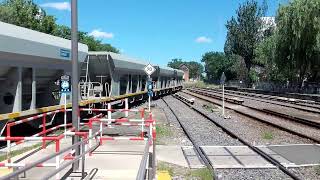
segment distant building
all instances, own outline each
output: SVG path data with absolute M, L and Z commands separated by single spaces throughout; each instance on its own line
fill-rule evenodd
M 275 17 L 261 17 L 262 23 L 262 29 L 260 30 L 264 31 L 270 28 L 275 28 L 276 26 Z
M 189 81 L 189 69 L 185 64 L 181 64 L 179 67 L 179 69 L 183 71 L 184 72 L 183 77 L 183 78 L 186 82 Z
M 260 18 L 262 23 L 260 30 L 259 28 L 259 32 L 262 37 L 267 35 L 267 36 L 272 34 L 272 33 L 275 29 L 276 28 L 276 24 L 275 17 L 262 17 Z

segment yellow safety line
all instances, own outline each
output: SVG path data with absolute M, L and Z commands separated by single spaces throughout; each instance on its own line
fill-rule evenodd
M 160 180 L 171 180 L 172 179 L 168 171 L 158 171 L 157 174 L 157 179 Z
M 13 168 L 1 167 L 0 168 L 0 177 L 4 176 L 13 172 Z
M 64 108 L 64 105 L 55 105 L 53 106 L 44 107 L 40 108 L 31 110 L 27 110 L 19 112 L 8 113 L 4 114 L 0 114 L 0 121 L 5 120 L 12 119 L 24 116 L 27 116 L 35 114 L 47 112 L 56 110 Z M 85 100 L 80 101 L 78 105 L 83 106 L 94 103 L 98 103 L 109 102 L 119 100 L 130 97 L 140 95 L 146 94 L 148 92 L 146 91 L 142 91 L 137 93 L 126 94 L 118 96 L 97 99 Z M 154 92 L 160 91 L 163 90 L 167 90 L 175 87 L 171 87 L 169 88 L 159 89 L 155 89 Z M 68 108 L 72 107 L 72 104 L 68 102 L 67 107 Z M 181 87 L 182 86 L 177 86 L 177 87 Z

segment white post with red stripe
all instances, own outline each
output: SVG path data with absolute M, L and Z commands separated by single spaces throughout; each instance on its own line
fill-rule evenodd
M 67 104 L 66 106 L 67 102 L 67 94 L 66 93 L 62 93 L 64 94 L 64 124 L 65 126 L 64 131 L 65 135 L 67 131 L 67 125 L 66 127 L 67 121 L 67 110 L 66 112 L 67 108 Z M 66 139 L 66 136 L 65 137 Z
M 111 119 L 112 111 L 111 113 L 111 103 L 108 103 L 108 107 L 107 107 L 110 111 L 108 111 L 107 115 L 108 119 Z

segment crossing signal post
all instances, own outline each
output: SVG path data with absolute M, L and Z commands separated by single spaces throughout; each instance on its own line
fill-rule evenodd
M 150 113 L 151 107 L 150 108 L 151 105 L 151 98 L 153 95 L 153 85 L 152 80 L 149 75 L 147 86 L 147 89 L 148 93 L 147 91 L 148 95 L 148 109 Z
M 149 98 L 148 99 L 148 107 L 149 113 L 151 109 L 150 105 L 151 107 L 151 98 L 153 95 L 153 85 L 151 75 L 152 74 L 157 70 L 149 63 L 147 66 L 145 66 L 144 70 L 145 72 L 148 76 L 147 89 Z
M 60 79 L 58 85 L 59 83 L 60 88 L 60 92 L 61 94 L 64 98 L 64 111 L 65 109 L 64 114 L 64 131 L 66 135 L 67 125 L 66 127 L 67 121 L 67 113 L 66 111 L 67 107 L 66 109 L 67 99 L 67 94 L 70 94 L 71 90 L 71 77 L 67 75 L 62 75 Z

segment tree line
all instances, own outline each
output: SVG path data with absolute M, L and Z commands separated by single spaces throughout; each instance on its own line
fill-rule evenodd
M 50 15 L 47 15 L 46 11 L 36 4 L 31 0 L 5 0 L 0 2 L 0 21 L 31 29 L 37 31 L 67 39 L 71 39 L 71 30 L 69 26 L 60 25 L 56 23 L 56 18 Z M 119 50 L 111 45 L 106 43 L 102 43 L 102 41 L 94 38 L 94 37 L 89 35 L 87 32 L 79 31 L 79 42 L 87 44 L 90 51 L 108 51 L 112 52 L 119 53 Z
M 200 80 L 199 79 L 201 78 L 203 70 L 203 67 L 201 63 L 194 61 L 185 61 L 179 58 L 175 58 L 168 62 L 167 66 L 176 69 L 180 69 L 180 66 L 183 65 L 187 66 L 189 70 L 189 78 L 194 79 Z
M 226 23 L 227 35 L 224 47 L 224 52 L 208 52 L 204 54 L 201 61 L 204 63 L 206 76 L 206 80 L 210 82 L 218 82 L 222 72 L 225 72 L 228 80 L 240 80 L 245 82 L 249 85 L 258 81 L 279 82 L 289 82 L 297 85 L 302 86 L 304 82 L 320 82 L 320 0 L 293 0 L 280 6 L 274 18 L 270 17 L 265 17 L 267 6 L 265 2 L 260 5 L 254 0 L 247 0 L 245 3 L 241 4 L 237 10 L 235 15 Z

